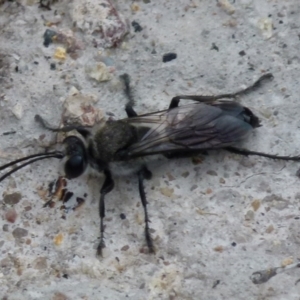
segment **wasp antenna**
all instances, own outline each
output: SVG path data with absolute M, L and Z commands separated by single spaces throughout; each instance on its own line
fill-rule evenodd
M 61 155 L 63 156 L 61 152 L 57 151 L 53 151 L 55 152 L 43 153 L 35 154 L 24 157 L 13 161 L 4 165 L 0 166 L 0 171 L 1 171 L 9 167 L 13 166 L 13 165 L 26 160 L 33 158 L 45 156 L 46 157 L 50 155 Z
M 53 152 L 51 155 L 50 152 L 47 156 L 47 154 L 39 154 L 41 155 L 36 154 L 36 155 L 32 157 L 37 157 L 24 163 L 10 171 L 6 173 L 2 176 L 0 178 L 0 182 L 12 174 L 16 172 L 22 168 L 37 161 L 50 158 L 56 158 L 60 159 L 64 157 L 65 156 L 61 153 L 57 152 Z M 8 164 L 1 167 L 1 170 L 5 169 L 5 168 L 13 165 L 21 161 L 27 160 L 31 157 L 29 156 L 18 160 L 14 161 Z

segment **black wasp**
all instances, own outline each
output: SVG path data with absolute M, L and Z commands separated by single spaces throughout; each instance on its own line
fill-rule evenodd
M 82 136 L 68 136 L 63 142 L 64 150 L 31 155 L 1 166 L 0 171 L 19 163 L 24 162 L 2 176 L 0 182 L 16 171 L 36 161 L 53 157 L 64 160 L 64 170 L 67 178 L 72 179 L 80 176 L 86 169 L 88 165 L 105 175 L 105 179 L 100 191 L 99 213 L 100 217 L 100 242 L 97 249 L 97 254 L 102 256 L 102 250 L 105 246 L 104 237 L 105 197 L 115 187 L 111 171 L 111 163 L 128 161 L 140 157 L 161 154 L 169 158 L 176 157 L 188 156 L 212 149 L 224 149 L 231 152 L 247 156 L 256 155 L 276 159 L 299 161 L 300 157 L 280 156 L 247 150 L 238 148 L 233 145 L 245 138 L 253 129 L 260 126 L 259 118 L 249 109 L 234 101 L 236 97 L 247 93 L 259 87 L 264 80 L 272 78 L 272 74 L 266 74 L 262 76 L 251 86 L 235 93 L 212 96 L 191 96 L 183 95 L 172 98 L 168 109 L 141 115 L 137 115 L 133 107 L 134 103 L 131 91 L 129 75 L 125 74 L 121 76 L 125 83 L 125 92 L 129 100 L 125 107 L 128 118 L 117 120 L 110 120 L 98 128 L 90 128 L 73 125 L 60 128 L 51 128 L 40 116 L 36 116 L 36 120 L 40 122 L 45 128 L 55 132 L 67 132 L 75 129 Z M 156 252 L 149 230 L 149 222 L 146 196 L 143 181 L 151 178 L 152 174 L 145 163 L 138 166 L 136 173 L 138 177 L 139 192 L 145 215 L 145 236 L 149 252 Z M 181 99 L 196 101 L 186 105 L 178 106 Z

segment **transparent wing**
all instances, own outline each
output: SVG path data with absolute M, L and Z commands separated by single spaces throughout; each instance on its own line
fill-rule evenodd
M 231 145 L 245 138 L 253 128 L 247 121 L 247 114 L 250 110 L 235 102 L 231 101 L 220 101 L 209 104 L 199 102 L 171 109 L 143 115 L 137 117 L 126 119 L 127 122 L 136 127 L 139 133 L 139 141 L 129 146 L 126 150 L 128 157 L 133 157 L 161 153 L 184 152 L 225 147 Z

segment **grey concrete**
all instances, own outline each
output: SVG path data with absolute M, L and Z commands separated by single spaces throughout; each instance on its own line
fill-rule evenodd
M 148 166 L 154 173 L 152 181 L 145 183 L 149 205 L 149 210 L 157 254 L 151 255 L 140 253 L 145 244 L 143 233 L 143 213 L 140 203 L 135 176 L 116 176 L 116 189 L 107 196 L 105 225 L 106 247 L 103 259 L 98 259 L 95 255 L 99 233 L 98 200 L 102 177 L 86 175 L 67 184 L 78 198 L 87 193 L 85 204 L 75 211 L 63 212 L 58 202 L 54 208 L 43 208 L 48 184 L 58 176 L 59 162 L 54 159 L 35 163 L 1 182 L 1 194 L 0 283 L 0 295 L 7 299 L 299 299 L 300 285 L 294 284 L 300 276 L 299 270 L 292 270 L 278 275 L 261 285 L 254 285 L 249 278 L 255 271 L 298 261 L 300 240 L 299 179 L 295 176 L 300 164 L 255 157 L 246 157 L 215 151 L 196 164 L 190 159 L 168 160 L 160 158 Z M 299 129 L 300 106 L 299 95 L 300 4 L 298 0 L 186 1 L 114 1 L 121 20 L 127 20 L 131 30 L 116 48 L 104 49 L 112 40 L 101 43 L 98 34 L 92 34 L 94 23 L 86 30 L 77 10 L 79 3 L 61 0 L 51 5 L 52 10 L 40 9 L 35 1 L 4 2 L 0 7 L 0 49 L 1 59 L 0 112 L 1 134 L 10 130 L 17 133 L 1 136 L 0 150 L 1 164 L 30 153 L 42 151 L 40 147 L 52 141 L 55 135 L 41 128 L 33 119 L 36 114 L 42 114 L 52 125 L 60 123 L 64 100 L 74 86 L 84 94 L 93 94 L 96 100 L 94 106 L 102 111 L 112 113 L 116 119 L 126 117 L 123 107 L 126 101 L 118 76 L 125 72 L 131 74 L 137 113 L 144 113 L 166 108 L 171 98 L 178 94 L 214 94 L 236 91 L 252 83 L 265 72 L 272 72 L 275 78 L 259 90 L 238 100 L 249 107 L 261 118 L 263 126 L 257 129 L 243 145 L 249 149 L 285 155 L 299 155 L 300 136 Z M 73 59 L 68 53 L 62 62 L 53 57 L 56 48 L 63 44 L 52 44 L 47 48 L 43 46 L 43 35 L 46 29 L 45 20 L 55 21 L 60 16 L 60 23 L 51 29 L 72 30 L 75 20 L 80 28 L 73 34 L 80 47 Z M 100 61 L 110 65 L 111 80 L 100 83 L 88 77 L 86 70 Z M 88 5 L 86 21 L 93 22 L 102 17 L 96 9 L 93 16 Z M 177 59 L 162 63 L 162 55 L 168 52 L 177 52 Z M 14 204 L 4 196 L 15 192 L 23 196 Z M 136 33 L 130 23 L 135 19 L 144 29 Z M 90 5 L 99 1 L 80 1 Z M 49 69 L 52 62 L 56 64 L 56 70 Z M 124 221 L 119 217 L 122 212 L 127 216 Z

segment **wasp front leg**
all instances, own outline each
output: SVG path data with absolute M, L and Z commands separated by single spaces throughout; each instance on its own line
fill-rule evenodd
M 132 94 L 132 90 L 130 84 L 130 77 L 127 73 L 123 73 L 125 74 L 120 75 L 120 79 L 122 79 L 124 83 L 125 88 L 124 91 L 128 99 L 128 101 L 126 105 L 125 106 L 125 110 L 128 117 L 129 118 L 137 117 L 138 115 L 135 111 L 133 107 L 135 103 Z
M 99 213 L 100 219 L 100 240 L 99 244 L 97 248 L 97 254 L 98 256 L 102 256 L 102 249 L 105 248 L 104 235 L 104 226 L 105 208 L 105 195 L 109 193 L 114 187 L 114 182 L 112 178 L 111 173 L 109 170 L 105 170 L 104 173 L 106 177 L 102 187 L 100 191 Z
M 65 126 L 61 128 L 52 127 L 52 126 L 48 124 L 48 122 L 43 119 L 40 115 L 35 115 L 35 121 L 41 124 L 43 128 L 53 132 L 69 132 L 73 130 L 75 130 L 85 138 L 87 138 L 91 133 L 88 127 L 86 127 L 78 125 L 71 125 Z

